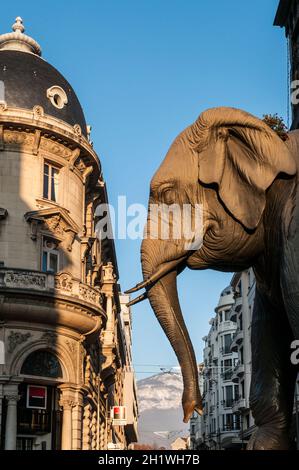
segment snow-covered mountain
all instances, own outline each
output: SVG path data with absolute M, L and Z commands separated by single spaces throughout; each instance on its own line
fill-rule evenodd
M 183 422 L 183 413 L 181 404 L 181 400 L 183 388 L 182 378 L 180 372 L 164 372 L 138 381 L 137 386 L 138 402 L 140 415 L 138 424 L 139 434 L 139 442 L 154 445 L 161 447 L 170 448 L 170 443 L 174 441 L 178 436 L 188 436 L 189 425 Z

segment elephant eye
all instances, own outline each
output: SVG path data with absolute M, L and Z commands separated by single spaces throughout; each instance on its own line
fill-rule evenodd
M 175 192 L 173 189 L 169 188 L 168 188 L 164 190 L 162 194 L 162 198 L 164 203 L 170 205 L 175 203 Z

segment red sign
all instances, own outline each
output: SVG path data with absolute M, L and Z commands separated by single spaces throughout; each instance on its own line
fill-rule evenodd
M 124 406 L 114 406 L 113 408 L 112 406 L 111 412 L 112 424 L 115 425 L 126 425 L 126 407 Z
M 27 385 L 27 408 L 33 408 L 46 409 L 47 393 L 47 388 L 42 386 Z

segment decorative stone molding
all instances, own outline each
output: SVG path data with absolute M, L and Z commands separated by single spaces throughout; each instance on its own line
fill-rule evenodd
M 107 264 L 102 266 L 102 285 L 101 292 L 105 294 L 106 296 L 111 297 L 113 296 L 113 287 L 116 281 L 116 277 L 114 273 L 114 267 L 112 263 L 113 262 L 108 262 Z
M 55 276 L 55 289 L 58 291 L 62 291 L 62 293 L 67 293 L 73 297 L 77 297 L 81 300 L 98 306 L 102 305 L 103 301 L 101 293 L 96 289 L 82 283 L 76 279 L 75 279 L 68 273 L 60 273 Z
M 74 170 L 74 166 L 77 159 L 79 158 L 80 154 L 80 148 L 75 148 L 72 152 L 72 154 L 69 160 L 69 167 L 72 171 Z
M 0 101 L 0 113 L 2 113 L 7 110 L 7 105 L 6 101 Z
M 16 146 L 28 149 L 35 155 L 37 154 L 38 150 L 43 150 L 63 158 L 69 161 L 73 155 L 73 151 L 64 144 L 51 140 L 46 137 L 41 135 L 41 131 L 37 128 L 34 132 L 6 129 L 1 124 L 0 129 L 0 149 L 7 145 L 12 146 L 14 149 Z M 42 119 L 41 110 L 43 108 L 36 106 L 33 113 L 34 119 Z M 1 113 L 1 107 L 0 109 L 0 115 Z
M 41 137 L 40 149 L 48 152 L 63 158 L 67 160 L 71 159 L 73 154 L 73 151 L 64 145 L 60 143 L 51 140 L 45 137 Z
M 57 207 L 53 208 L 50 208 L 27 212 L 25 215 L 25 220 L 31 224 L 31 238 L 36 241 L 38 229 L 37 224 L 41 224 L 40 228 L 49 232 L 51 235 L 60 239 L 68 251 L 72 251 L 72 247 L 76 234 L 79 232 L 79 228 L 69 215 L 65 209 Z
M 20 400 L 21 396 L 18 394 L 5 394 L 5 398 L 9 401 L 7 402 L 18 402 Z
M 18 331 L 10 331 L 10 333 L 8 337 L 8 351 L 10 354 L 14 351 L 16 347 L 24 342 L 25 342 L 31 337 L 31 333 L 29 332 L 25 333 L 21 333 Z
M 92 408 L 90 404 L 88 404 L 84 406 L 83 419 L 83 450 L 90 450 L 91 444 L 91 424 L 92 412 Z
M 90 287 L 86 285 L 82 284 L 79 287 L 79 293 L 81 298 L 88 302 L 95 303 L 99 298 L 100 302 L 101 304 L 102 302 L 101 296 L 99 296 L 99 293 L 95 290 L 90 289 Z
M 55 85 L 47 89 L 47 97 L 50 101 L 53 106 L 59 109 L 62 109 L 68 102 L 67 94 L 66 93 L 60 86 L 56 85 Z
M 117 368 L 116 361 L 117 358 L 115 353 L 117 348 L 115 329 L 116 324 L 115 319 L 115 308 L 113 304 L 114 292 L 114 285 L 116 282 L 116 277 L 114 273 L 114 268 L 113 263 L 109 262 L 102 267 L 102 286 L 101 291 L 106 297 L 106 310 L 107 318 L 105 330 L 102 330 L 101 335 L 101 355 L 102 367 L 101 376 L 106 385 L 111 384 L 115 382 L 115 373 Z
M 60 290 L 66 291 L 68 292 L 72 292 L 73 286 L 73 280 L 72 276 L 68 273 L 60 273 L 55 276 L 55 289 Z
M 67 340 L 66 343 L 70 352 L 71 352 L 73 358 L 76 352 L 77 347 L 75 346 L 77 346 L 75 342 L 73 341 Z
M 101 173 L 101 165 L 98 156 L 88 140 L 83 134 L 79 136 L 75 134 L 73 126 L 51 115 L 46 114 L 42 117 L 40 117 L 38 123 L 40 128 L 42 127 L 42 134 L 39 150 L 44 150 L 49 153 L 52 153 L 62 159 L 69 161 L 73 154 L 74 148 L 80 148 L 80 155 L 84 160 L 86 167 L 92 165 L 93 169 L 92 181 L 95 183 Z M 20 146 L 31 153 L 33 153 L 34 145 L 34 134 L 32 131 L 33 115 L 33 111 L 29 109 L 15 108 L 9 105 L 5 112 L 0 113 L 0 152 L 2 143 L 2 150 L 4 149 L 5 139 L 5 132 L 26 133 L 31 133 L 33 140 L 30 141 L 10 143 L 12 140 L 11 137 L 7 143 L 9 147 L 8 150 L 20 150 Z M 1 138 L 1 124 L 4 128 L 2 140 Z M 13 128 L 19 130 L 12 131 Z
M 34 119 L 38 120 L 39 119 L 44 116 L 44 110 L 42 106 L 38 105 L 37 105 L 33 107 L 33 115 Z
M 57 342 L 57 334 L 51 331 L 47 331 L 42 335 L 41 339 L 46 342 L 48 347 L 55 347 L 55 346 Z
M 89 175 L 93 172 L 94 169 L 93 166 L 89 166 L 84 169 L 86 170 L 84 170 L 82 175 L 83 179 L 83 183 L 86 184 L 87 179 Z
M 34 137 L 33 154 L 37 156 L 39 148 L 41 139 L 41 132 L 38 128 L 37 130 L 36 128 Z
M 20 131 L 4 130 L 4 135 L 3 133 L 4 139 L 3 138 L 4 144 L 19 148 L 20 147 L 24 148 L 32 149 L 34 145 L 35 138 L 33 133 L 29 132 Z
M 34 272 L 10 270 L 5 272 L 4 277 L 4 282 L 5 286 L 10 288 L 27 289 L 32 289 L 42 291 L 46 289 L 47 285 L 47 275 L 45 274 Z
M 70 410 L 71 409 L 77 405 L 77 403 L 72 400 L 66 399 L 62 399 L 59 401 L 59 405 L 61 408 Z
M 73 125 L 74 131 L 76 135 L 81 136 L 82 134 L 82 130 L 80 125 L 78 124 L 76 124 L 74 126 Z
M 6 268 L 2 267 L 0 270 L 0 288 L 28 290 L 33 294 L 35 292 L 43 292 L 53 296 L 56 293 L 70 298 L 70 300 L 78 300 L 89 304 L 98 311 L 98 314 L 103 313 L 102 305 L 103 303 L 103 298 L 100 291 L 86 284 L 80 282 L 80 280 L 73 278 L 71 274 L 69 273 L 62 272 L 55 275 L 51 273 L 43 273 L 38 271 L 34 271 Z M 82 311 L 86 312 L 86 307 L 82 305 Z
M 112 262 L 108 262 L 107 264 L 103 266 L 103 278 L 102 276 L 103 283 L 114 283 L 116 278 L 114 272 L 114 268 Z
M 91 447 L 92 450 L 96 450 L 97 440 L 97 412 L 95 409 L 92 414 L 91 427 L 91 432 L 92 436 Z

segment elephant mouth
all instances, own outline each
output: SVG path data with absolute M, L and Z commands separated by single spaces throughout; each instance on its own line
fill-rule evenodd
M 146 292 L 140 295 L 136 298 L 131 300 L 126 306 L 131 306 L 136 304 L 146 299 L 147 297 L 147 292 L 155 284 L 166 275 L 175 269 L 179 271 L 183 270 L 186 265 L 186 260 L 188 257 L 188 255 L 184 255 L 174 260 L 166 262 L 160 265 L 160 267 L 146 279 L 130 289 L 125 291 L 125 294 L 130 294 L 138 291 L 145 288 Z M 181 269 L 177 268 L 181 265 Z

